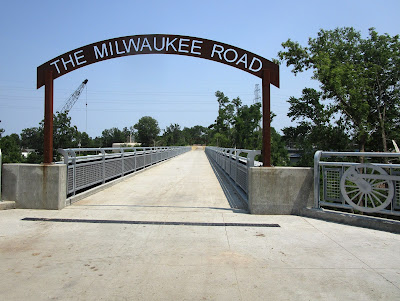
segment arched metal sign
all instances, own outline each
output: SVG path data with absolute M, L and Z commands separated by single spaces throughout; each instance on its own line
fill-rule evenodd
M 258 77 L 262 78 L 263 96 L 263 156 L 264 166 L 270 166 L 270 83 L 279 88 L 279 65 L 246 50 L 223 43 L 195 37 L 175 35 L 152 34 L 150 35 L 138 35 L 121 37 L 98 42 L 81 47 L 63 54 L 37 67 L 37 89 L 45 85 L 45 134 L 44 163 L 52 163 L 53 101 L 53 80 L 76 69 L 98 62 L 109 59 L 131 55 L 146 54 L 169 54 L 182 55 L 206 59 L 225 64 L 242 70 Z

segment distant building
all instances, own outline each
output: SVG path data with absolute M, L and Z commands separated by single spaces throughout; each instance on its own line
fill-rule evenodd
M 112 148 L 129 147 L 140 147 L 141 145 L 141 143 L 131 142 L 133 143 L 114 143 L 112 144 Z
M 288 146 L 287 149 L 289 157 L 290 163 L 293 164 L 297 163 L 301 158 L 302 156 L 301 150 Z
M 27 158 L 30 153 L 36 152 L 36 150 L 34 149 L 22 149 L 21 151 L 21 155 L 25 158 Z

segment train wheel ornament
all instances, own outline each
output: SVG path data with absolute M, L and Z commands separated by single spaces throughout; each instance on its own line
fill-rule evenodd
M 376 212 L 386 208 L 392 201 L 394 193 L 394 188 L 393 181 L 389 179 L 389 176 L 383 168 L 370 164 L 357 164 L 347 169 L 343 174 L 340 184 L 341 192 L 346 202 L 354 208 L 360 211 L 367 212 Z

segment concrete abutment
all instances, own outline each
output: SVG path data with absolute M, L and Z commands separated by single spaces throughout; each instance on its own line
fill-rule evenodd
M 2 171 L 2 181 L 3 191 L 2 196 L 3 200 L 15 202 L 17 208 L 26 209 L 51 209 L 58 210 L 65 207 L 67 178 L 66 165 L 62 164 L 4 164 Z
M 248 177 L 249 185 L 248 206 L 251 214 L 279 214 L 283 215 L 298 214 L 307 207 L 311 207 L 313 203 L 313 168 L 272 167 L 254 167 L 249 169 L 249 173 Z M 58 210 L 64 208 L 66 203 L 66 187 L 67 183 L 66 172 L 66 165 L 62 164 L 3 164 L 3 200 L 15 202 L 17 208 L 32 209 L 53 209 Z
M 313 206 L 313 168 L 291 167 L 250 167 L 248 176 L 249 194 L 248 192 L 249 209 L 251 214 L 287 215 L 293 214 L 298 215 L 307 207 Z

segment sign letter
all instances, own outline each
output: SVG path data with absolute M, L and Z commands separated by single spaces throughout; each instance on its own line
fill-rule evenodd
M 112 44 L 113 43 L 109 42 L 110 53 L 112 57 L 114 55 L 113 50 Z
M 262 61 L 259 59 L 255 57 L 254 57 L 251 62 L 249 67 L 249 71 L 250 70 L 254 72 L 257 72 L 261 70 L 262 68 Z M 254 67 L 253 69 L 255 61 L 257 61 L 259 66 L 257 66 L 259 67 L 255 69 Z
M 187 39 L 181 38 L 179 41 L 179 46 L 178 51 L 181 52 L 186 53 L 190 52 L 187 50 L 183 50 L 182 47 L 189 47 L 189 45 L 187 44 L 183 44 L 182 41 L 183 41 L 187 42 L 191 40 Z
M 81 56 L 78 56 L 78 54 L 83 52 L 83 50 L 81 50 L 74 53 L 75 60 L 77 64 L 77 65 L 81 65 L 87 63 L 87 61 L 86 60 L 82 61 L 78 61 L 82 58 L 84 58 L 84 57 L 83 53 Z
M 60 60 L 57 60 L 49 64 L 51 65 L 55 65 L 57 72 L 60 73 L 60 72 L 59 68 L 57 64 Z
M 211 59 L 214 55 L 214 53 L 217 53 L 220 59 L 221 61 L 222 59 L 221 53 L 224 51 L 224 47 L 220 46 L 221 45 L 214 44 L 213 47 L 211 55 Z M 219 47 L 219 51 L 215 48 Z
M 153 45 L 155 50 L 158 51 L 160 51 L 164 49 L 165 45 L 165 39 L 166 38 L 162 37 L 162 46 L 161 48 L 157 48 L 157 39 L 158 38 L 154 37 L 154 45 Z
M 144 46 L 145 47 L 149 48 L 150 51 L 152 51 L 152 49 L 149 43 L 147 38 L 144 38 L 143 41 L 142 46 L 140 50 L 141 51 L 143 51 Z
M 139 48 L 140 38 L 138 38 L 138 41 L 137 46 L 135 43 L 133 39 L 129 39 L 128 45 L 127 47 L 126 42 L 124 39 L 123 42 L 124 46 L 126 51 L 126 53 L 130 53 L 130 49 L 131 45 L 132 44 L 136 52 Z
M 176 52 L 177 50 L 174 45 L 173 43 L 175 42 L 177 38 L 174 38 L 170 43 L 169 41 L 169 37 L 167 37 L 166 50 L 167 51 L 168 51 L 168 47 L 171 46 L 175 51 Z
M 197 43 L 202 44 L 203 42 L 204 41 L 194 40 L 192 41 L 191 52 L 192 54 L 201 55 L 201 52 L 195 52 L 194 49 L 196 48 L 201 50 L 201 46 L 196 46 L 195 44 Z
M 94 46 L 94 50 L 96 58 L 97 59 L 102 58 L 105 56 L 103 55 L 108 56 L 108 51 L 105 43 L 102 44 L 102 50 L 100 54 L 100 51 L 97 46 Z
M 237 66 L 239 63 L 243 63 L 245 68 L 248 68 L 247 55 L 247 53 L 245 53 L 236 63 Z
M 238 53 L 233 49 L 227 49 L 224 53 L 224 57 L 225 61 L 229 62 L 230 63 L 234 62 L 238 57 Z M 229 51 L 234 53 L 234 58 L 230 60 L 227 58 L 227 54 Z
M 119 51 L 118 44 L 117 40 L 115 41 L 116 53 L 118 55 L 126 53 L 123 51 Z
M 67 65 L 68 63 L 72 64 L 73 67 L 75 67 L 75 64 L 73 60 L 72 55 L 69 55 L 69 59 L 68 61 L 64 61 L 64 60 L 62 57 L 61 59 L 65 70 L 68 70 Z

